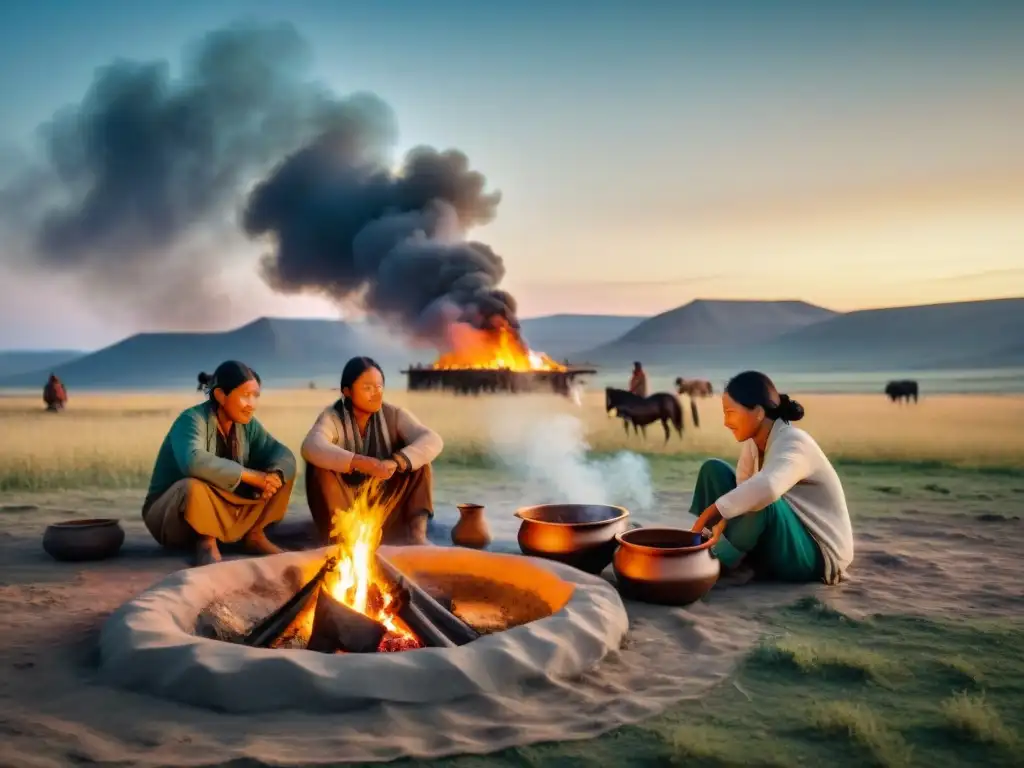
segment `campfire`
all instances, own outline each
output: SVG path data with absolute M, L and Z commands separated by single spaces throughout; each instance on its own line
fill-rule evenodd
M 399 652 L 426 647 L 453 647 L 475 640 L 480 634 L 452 613 L 450 601 L 430 595 L 376 552 L 389 508 L 380 495 L 380 486 L 367 483 L 356 499 L 351 509 L 335 512 L 331 539 L 335 544 L 317 574 L 297 591 L 292 598 L 248 633 L 243 642 L 256 647 L 284 647 L 305 639 L 305 649 L 327 653 Z
M 573 379 L 578 375 L 596 372 L 591 369 L 574 368 L 556 361 L 546 354 L 531 349 L 517 329 L 504 323 L 488 329 L 480 329 L 465 325 L 455 325 L 450 333 L 450 350 L 442 354 L 431 366 L 413 366 L 403 372 L 408 376 L 408 390 L 447 390 L 462 394 L 479 394 L 485 392 L 523 392 L 545 390 L 568 396 Z

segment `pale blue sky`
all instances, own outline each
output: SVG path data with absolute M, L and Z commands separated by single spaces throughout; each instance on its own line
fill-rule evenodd
M 238 18 L 291 21 L 312 44 L 318 75 L 340 93 L 373 90 L 395 108 L 405 148 L 419 143 L 461 148 L 504 196 L 495 222 L 473 233 L 505 256 L 510 287 L 526 316 L 559 311 L 654 313 L 696 298 L 800 298 L 838 309 L 1024 294 L 1024 87 L 1024 2 L 817 3 L 796 1 L 701 3 L 576 1 L 498 5 L 440 0 L 429 2 L 68 2 L 7 3 L 0 15 L 0 147 L 28 147 L 35 127 L 63 105 L 80 101 L 97 68 L 117 57 L 178 62 L 184 43 Z M 77 295 L 72 282 L 15 275 L 4 263 L 0 243 L 0 347 L 97 346 L 147 326 Z M 334 310 L 321 301 L 271 296 L 251 274 L 260 247 L 248 245 L 239 253 L 238 282 L 263 303 L 241 302 L 229 319 L 241 324 L 254 314 L 327 315 Z M 47 320 L 36 313 L 42 298 L 60 311 Z

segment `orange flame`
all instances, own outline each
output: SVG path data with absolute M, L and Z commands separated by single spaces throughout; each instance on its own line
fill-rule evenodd
M 440 356 L 433 366 L 436 369 L 462 369 L 526 371 L 565 371 L 566 367 L 557 362 L 544 353 L 531 350 L 516 330 L 508 326 L 503 325 L 493 329 L 477 329 L 465 324 L 456 324 L 449 330 L 449 340 L 453 350 Z
M 367 482 L 362 487 L 349 510 L 335 510 L 332 522 L 331 542 L 336 542 L 337 567 L 325 577 L 324 584 L 334 599 L 384 625 L 388 631 L 385 641 L 391 646 L 399 645 L 405 648 L 419 647 L 420 643 L 413 632 L 394 614 L 394 598 L 388 582 L 379 575 L 374 556 L 381 538 L 383 525 L 390 511 L 390 505 L 382 503 L 379 483 Z

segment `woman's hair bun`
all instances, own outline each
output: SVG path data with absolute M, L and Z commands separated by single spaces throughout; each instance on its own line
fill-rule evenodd
M 212 375 L 205 372 L 200 372 L 197 377 L 197 382 L 201 385 L 205 387 L 211 383 L 213 378 Z
M 778 417 L 786 422 L 798 421 L 804 417 L 805 412 L 803 406 L 797 401 L 793 400 L 786 394 L 780 394 L 780 401 L 777 410 Z

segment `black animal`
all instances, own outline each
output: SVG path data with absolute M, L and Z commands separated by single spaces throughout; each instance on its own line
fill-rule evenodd
M 615 411 L 617 416 L 623 419 L 624 430 L 628 436 L 628 425 L 633 424 L 634 433 L 641 431 L 646 438 L 646 426 L 660 419 L 665 433 L 666 444 L 670 437 L 669 422 L 681 438 L 683 434 L 683 418 L 681 405 L 673 394 L 661 392 L 643 398 L 625 390 L 608 387 L 606 391 L 606 412 Z
M 884 391 L 891 401 L 894 402 L 905 400 L 909 403 L 912 398 L 915 403 L 918 402 L 919 392 L 919 386 L 917 381 L 913 380 L 895 380 L 889 382 L 886 386 Z

